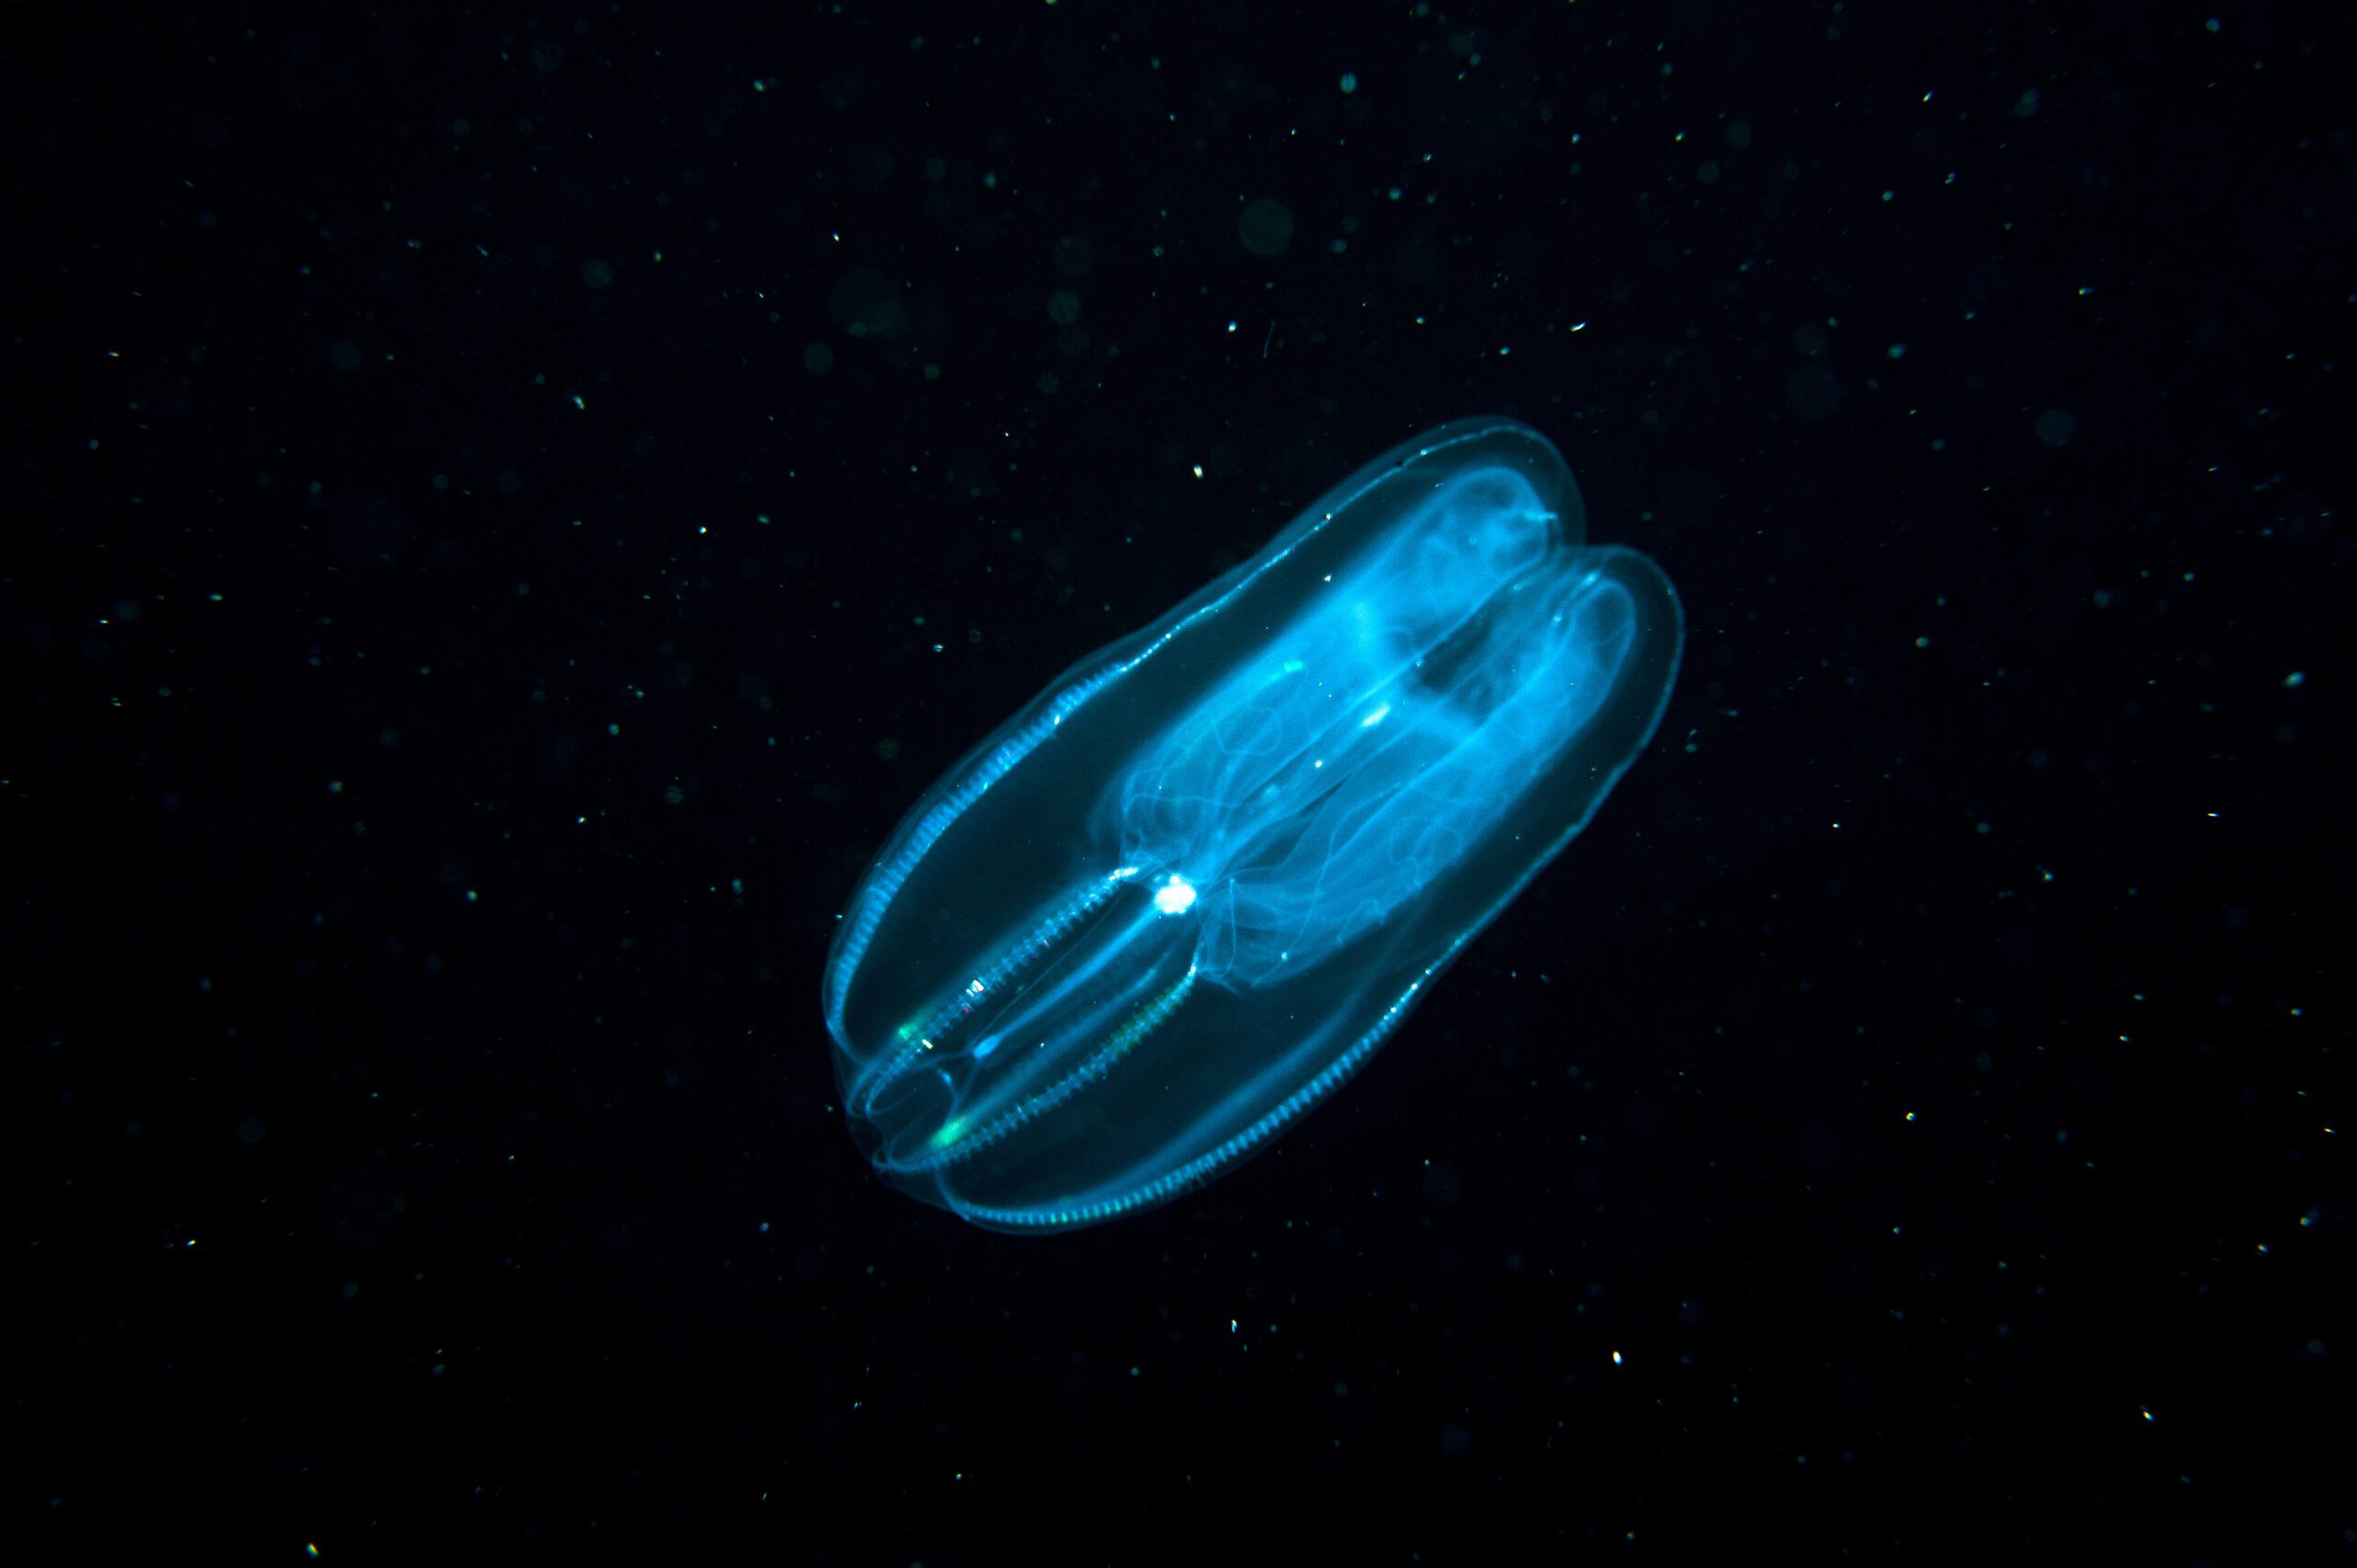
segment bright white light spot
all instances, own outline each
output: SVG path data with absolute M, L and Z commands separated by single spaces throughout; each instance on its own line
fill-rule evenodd
M 1164 886 L 1155 891 L 1153 901 L 1157 911 L 1166 915 L 1176 915 L 1189 909 L 1196 899 L 1196 890 L 1185 878 L 1173 873 Z
M 1362 727 L 1371 727 L 1382 721 L 1391 710 L 1389 704 L 1386 703 L 1372 711 L 1362 722 Z

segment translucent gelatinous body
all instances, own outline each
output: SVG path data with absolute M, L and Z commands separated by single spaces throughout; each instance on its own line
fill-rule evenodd
M 1144 629 L 1085 658 L 968 755 L 911 810 L 854 895 L 828 964 L 823 1002 L 853 1132 L 888 1180 L 979 1224 L 1016 1232 L 1085 1226 L 1171 1198 L 1253 1152 L 1363 1064 L 1453 958 L 1582 828 L 1655 728 L 1679 662 L 1682 618 L 1672 587 L 1648 558 L 1620 547 L 1586 547 L 1578 490 L 1551 444 L 1509 420 L 1448 424 L 1387 454 L 1322 497 L 1257 555 Z

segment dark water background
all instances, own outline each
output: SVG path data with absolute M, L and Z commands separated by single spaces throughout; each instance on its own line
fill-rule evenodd
M 1065 2 L 996 9 L 873 6 L 10 12 L 0 22 L 11 225 L 0 703 L 0 1007 L 10 1040 L 10 1532 L 32 1562 L 102 1561 L 152 1532 L 245 1561 L 986 1562 L 1673 1561 L 1724 1533 L 1802 1561 L 2006 1552 L 2166 1562 L 2344 1561 L 2350 1549 L 2345 1053 L 2350 1040 L 2350 340 L 2357 258 L 2349 34 L 2327 6 L 1744 5 L 1193 6 Z M 1375 1065 L 1262 1159 L 1151 1217 L 1048 1242 L 988 1236 L 886 1191 L 844 1136 L 816 995 L 835 915 L 869 854 L 939 771 L 1058 670 L 1248 554 L 1335 478 L 1419 429 L 1474 412 L 1522 417 L 1563 447 L 1601 538 L 1655 555 L 1688 607 L 1687 668 L 1658 738 L 1583 840 L 1488 934 Z

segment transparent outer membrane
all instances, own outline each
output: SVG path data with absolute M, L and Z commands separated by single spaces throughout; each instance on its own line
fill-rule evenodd
M 823 1002 L 853 1134 L 888 1181 L 979 1224 L 1013 1232 L 1072 1228 L 1172 1198 L 1251 1154 L 1364 1063 L 1455 955 L 1579 831 L 1652 735 L 1676 678 L 1683 628 L 1676 594 L 1650 560 L 1627 548 L 1586 546 L 1578 490 L 1554 447 L 1523 424 L 1491 418 L 1448 424 L 1386 455 L 1322 497 L 1258 554 L 1143 630 L 1083 659 L 965 758 L 911 810 L 855 893 L 829 961 Z

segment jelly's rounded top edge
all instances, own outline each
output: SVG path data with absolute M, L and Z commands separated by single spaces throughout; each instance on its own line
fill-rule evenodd
M 1502 415 L 1473 415 L 1452 420 L 1428 429 L 1390 448 L 1331 489 L 1313 510 L 1335 510 L 1418 465 L 1479 443 L 1495 442 L 1522 448 L 1519 465 L 1538 493 L 1559 516 L 1559 536 L 1562 542 L 1576 546 L 1585 541 L 1585 513 L 1583 494 L 1562 451 L 1547 436 L 1520 420 Z

